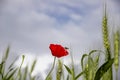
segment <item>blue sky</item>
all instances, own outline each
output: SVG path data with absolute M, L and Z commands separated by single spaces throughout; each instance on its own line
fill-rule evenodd
M 12 54 L 17 55 L 15 56 L 23 54 L 27 55 L 26 60 L 26 64 L 29 60 L 29 62 L 33 61 L 30 59 L 33 58 L 37 56 L 38 60 L 42 60 L 42 61 L 36 68 L 36 72 L 39 71 L 45 72 L 44 71 L 47 67 L 48 64 L 52 62 L 53 58 L 51 55 L 49 48 L 49 44 L 52 43 L 56 43 L 61 44 L 64 46 L 71 47 L 73 51 L 75 59 L 76 58 L 80 58 L 83 53 L 87 52 L 92 49 L 101 49 L 102 47 L 102 38 L 101 27 L 101 23 L 103 12 L 103 1 L 101 0 L 1 0 L 0 3 L 0 46 L 1 54 L 9 43 L 10 45 Z M 108 3 L 108 8 L 110 19 L 111 24 L 115 24 L 119 25 L 120 14 L 120 10 L 119 6 L 120 2 L 119 0 L 109 0 Z M 40 66 L 41 70 L 37 70 Z M 65 62 L 69 62 L 67 61 L 65 60 Z M 114 20 L 115 22 L 111 21 Z M 65 57 L 68 58 L 70 57 Z M 45 60 L 48 59 L 47 61 Z M 78 61 L 77 59 L 76 62 Z

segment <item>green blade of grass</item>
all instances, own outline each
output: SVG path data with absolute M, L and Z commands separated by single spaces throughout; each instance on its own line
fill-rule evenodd
M 68 74 L 66 80 L 69 80 L 69 76 Z
M 10 69 L 9 70 L 6 74 L 5 76 L 6 78 L 9 74 L 10 73 L 14 70 L 14 68 L 12 68 Z
M 81 62 L 82 70 L 84 66 L 83 67 L 83 62 L 84 58 L 88 56 L 87 54 L 83 54 L 82 59 L 81 57 Z
M 80 73 L 75 77 L 76 80 L 85 73 L 84 72 L 84 71 Z
M 89 55 L 90 55 L 100 50 L 93 50 L 91 51 L 90 51 Z
M 2 69 L 3 65 L 5 62 L 6 61 L 2 61 L 0 64 L 0 75 L 2 73 Z
M 14 71 L 10 74 L 9 75 L 5 80 L 10 80 L 11 76 L 12 78 L 13 76 L 17 70 L 16 68 L 15 70 L 12 70 Z
M 6 61 L 8 57 L 10 49 L 9 45 L 6 50 L 4 57 L 3 55 L 2 61 Z
M 27 78 L 28 70 L 28 66 L 25 67 L 24 77 L 23 75 L 23 80 L 26 80 Z
M 17 61 L 18 57 L 17 56 L 13 62 L 12 62 L 8 68 L 9 69 L 11 69 L 16 61 Z
M 110 60 L 104 63 L 97 71 L 95 75 L 95 76 L 94 80 L 100 80 L 103 75 L 111 68 L 114 61 L 114 59 L 110 59 Z
M 30 71 L 31 75 L 35 67 L 37 60 L 34 60 L 32 64 L 32 66 Z
M 90 56 L 88 56 L 88 78 L 89 80 L 93 80 L 94 72 L 94 62 L 92 57 Z
M 2 74 L 3 75 L 4 75 L 5 69 L 6 60 L 7 60 L 9 54 L 10 48 L 9 46 L 8 46 L 5 52 L 5 54 L 2 58 L 2 62 L 4 62 L 4 63 L 1 67 L 1 71 L 0 71 Z
M 72 74 L 72 72 L 70 68 L 64 64 L 65 67 L 69 74 Z

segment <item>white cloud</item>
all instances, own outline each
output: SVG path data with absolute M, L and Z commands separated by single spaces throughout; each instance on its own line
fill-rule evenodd
M 82 16 L 81 16 L 78 14 L 72 14 L 70 15 L 71 19 L 72 19 L 76 21 L 78 21 L 82 20 Z

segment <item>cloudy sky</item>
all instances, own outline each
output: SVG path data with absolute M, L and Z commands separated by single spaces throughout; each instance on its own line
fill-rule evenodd
M 70 47 L 72 50 L 73 54 L 75 58 L 80 58 L 83 53 L 87 52 L 92 49 L 101 49 L 102 45 L 101 21 L 102 20 L 103 12 L 103 1 L 101 0 L 0 0 L 0 54 L 4 51 L 8 44 L 10 44 L 11 48 L 11 52 L 12 56 L 16 56 L 18 55 L 25 54 L 26 56 L 26 60 L 25 58 L 26 63 L 31 62 L 36 58 L 39 60 L 37 67 L 36 65 L 36 69 L 35 73 L 39 72 L 39 71 L 43 72 L 48 68 L 47 66 L 53 61 L 53 57 L 51 55 L 49 48 L 49 44 L 52 43 L 62 44 L 64 46 Z M 120 7 L 119 9 L 120 0 L 107 0 L 108 4 L 108 10 L 110 18 L 111 23 L 119 25 L 120 15 Z M 76 62 L 79 60 L 75 60 Z M 67 62 L 66 59 L 65 62 Z M 67 58 L 70 56 L 66 57 Z

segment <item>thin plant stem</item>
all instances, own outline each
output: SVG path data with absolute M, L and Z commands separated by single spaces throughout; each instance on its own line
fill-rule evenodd
M 21 68 L 23 64 L 25 57 L 25 55 L 22 55 L 22 61 L 18 71 L 17 75 L 15 79 L 18 79 L 16 78 L 20 76 L 19 75 L 21 72 Z
M 118 70 L 116 70 L 116 80 L 118 80 Z
M 70 49 L 70 53 L 72 64 L 72 80 L 75 80 L 75 76 L 74 65 L 73 57 L 71 47 Z
M 47 80 L 49 77 L 54 68 L 55 64 L 56 57 L 54 57 L 54 61 L 52 67 L 45 80 Z

